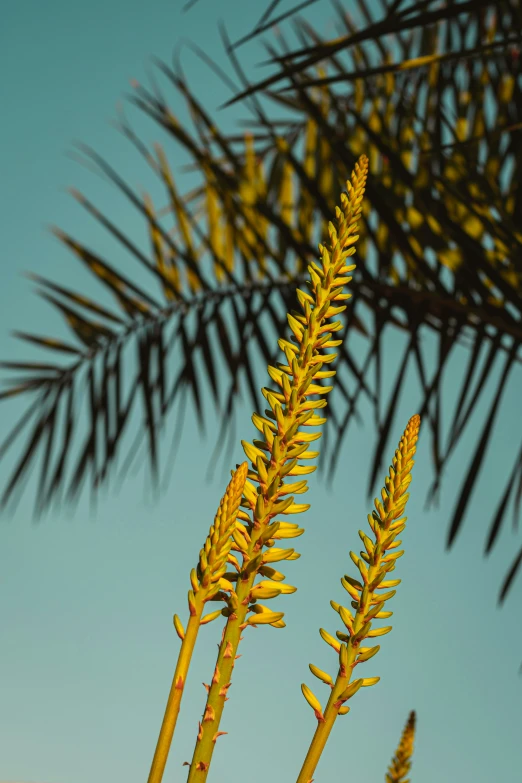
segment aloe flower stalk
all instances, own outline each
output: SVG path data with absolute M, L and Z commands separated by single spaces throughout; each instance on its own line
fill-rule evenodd
M 221 610 L 213 611 L 203 616 L 205 604 L 213 599 L 225 585 L 223 578 L 226 569 L 232 543 L 232 536 L 236 523 L 248 467 L 247 463 L 243 462 L 232 475 L 204 545 L 200 553 L 197 569 L 192 569 L 190 576 L 192 589 L 188 592 L 189 618 L 186 631 L 178 616 L 174 614 L 174 626 L 182 642 L 162 725 L 148 779 L 148 783 L 161 783 L 174 732 L 187 675 L 200 626 L 212 621 L 221 614 Z
M 372 686 L 379 681 L 379 677 L 359 678 L 351 682 L 352 672 L 357 665 L 370 659 L 379 652 L 380 646 L 362 647 L 362 643 L 367 639 L 384 635 L 393 630 L 391 626 L 372 628 L 372 620 L 389 618 L 393 612 L 383 611 L 386 602 L 394 596 L 396 591 L 388 589 L 398 585 L 401 580 L 386 580 L 386 575 L 395 569 L 396 561 L 405 551 L 395 551 L 402 542 L 396 538 L 404 530 L 407 518 L 402 516 L 409 496 L 407 489 L 410 482 L 421 418 L 415 414 L 409 421 L 400 442 L 381 493 L 382 501 L 375 499 L 375 509 L 368 518 L 374 541 L 360 529 L 359 534 L 365 548 L 359 556 L 350 551 L 350 556 L 360 573 L 360 580 L 346 576 L 340 581 L 352 599 L 353 614 L 345 607 L 333 601 L 331 605 L 339 614 L 348 632 L 337 632 L 337 639 L 329 635 L 324 629 L 320 629 L 321 636 L 339 655 L 339 669 L 335 683 L 330 675 L 310 664 L 310 669 L 317 678 L 331 687 L 331 693 L 324 713 L 318 699 L 304 683 L 301 687 L 305 698 L 314 711 L 318 724 L 300 773 L 296 783 L 310 783 L 337 716 L 346 714 L 350 708 L 345 704 L 362 687 Z
M 321 385 L 318 380 L 335 376 L 335 370 L 322 370 L 337 357 L 326 350 L 341 345 L 341 340 L 332 340 L 332 333 L 342 330 L 342 322 L 329 320 L 347 308 L 336 304 L 351 298 L 342 288 L 352 279 L 347 275 L 356 267 L 345 263 L 355 251 L 354 245 L 358 237 L 355 233 L 368 171 L 368 158 L 361 156 L 347 185 L 348 195 L 341 194 L 342 209 L 336 208 L 337 227 L 329 222 L 329 246 L 319 245 L 323 265 L 309 264 L 308 293 L 297 289 L 297 295 L 303 311 L 286 315 L 293 334 L 293 342 L 281 338 L 278 343 L 285 355 L 287 363 L 268 367 L 268 373 L 279 389 L 263 388 L 263 393 L 270 407 L 265 418 L 254 412 L 252 420 L 264 439 L 241 443 L 252 466 L 245 484 L 243 506 L 251 512 L 252 518 L 245 511 L 238 514 L 240 522 L 234 536 L 234 549 L 242 556 L 242 564 L 235 560 L 236 573 L 226 576 L 237 584 L 223 612 L 228 618 L 219 649 L 218 657 L 197 739 L 187 783 L 201 783 L 206 780 L 219 729 L 242 631 L 249 625 L 267 624 L 279 628 L 285 625 L 282 612 L 274 612 L 258 602 L 295 589 L 280 585 L 285 576 L 271 567 L 274 562 L 299 558 L 295 550 L 274 547 L 276 540 L 296 537 L 304 531 L 296 525 L 273 519 L 278 515 L 296 514 L 308 510 L 309 504 L 295 504 L 293 494 L 302 494 L 308 490 L 306 479 L 284 484 L 283 479 L 292 476 L 302 476 L 313 472 L 316 467 L 298 464 L 300 460 L 316 458 L 319 452 L 308 452 L 309 444 L 320 438 L 321 432 L 307 433 L 300 428 L 322 425 L 326 420 L 314 412 L 328 405 L 326 400 L 309 398 L 328 393 L 334 387 Z M 254 586 L 258 573 L 269 579 Z
M 402 735 L 399 746 L 385 776 L 385 783 L 410 783 L 410 780 L 404 777 L 410 773 L 416 722 L 416 716 L 415 711 L 411 711 Z

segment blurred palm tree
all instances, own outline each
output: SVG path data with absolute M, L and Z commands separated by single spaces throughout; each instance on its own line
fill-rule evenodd
M 168 204 L 156 206 L 149 195 L 138 195 L 96 151 L 81 147 L 88 159 L 121 190 L 142 216 L 150 247 L 146 253 L 78 191 L 72 194 L 142 266 L 151 282 L 147 286 L 63 231 L 55 232 L 114 301 L 112 308 L 35 274 L 40 293 L 63 315 L 69 330 L 69 341 L 20 332 L 18 336 L 47 350 L 52 362 L 3 362 L 4 369 L 17 372 L 0 397 L 22 396 L 32 400 L 24 415 L 0 446 L 0 458 L 25 431 L 27 439 L 2 496 L 3 505 L 11 501 L 41 451 L 36 507 L 38 514 L 62 497 L 74 503 L 88 474 L 93 494 L 106 481 L 122 452 L 122 438 L 134 410 L 141 412 L 141 426 L 121 469 L 123 477 L 138 454 L 147 454 L 155 482 L 159 472 L 158 438 L 176 401 L 182 412 L 188 393 L 203 424 L 202 385 L 206 380 L 223 423 L 218 444 L 234 437 L 233 414 L 243 371 L 254 408 L 260 408 L 252 354 L 261 351 L 265 363 L 275 364 L 276 354 L 269 349 L 272 328 L 279 334 L 312 259 L 343 185 L 361 151 L 370 154 L 370 172 L 361 231 L 363 265 L 358 266 L 348 318 L 348 341 L 359 341 L 357 356 L 347 341 L 341 346 L 336 388 L 326 432 L 332 447 L 323 453 L 331 481 L 343 438 L 364 402 L 372 406 L 377 435 L 368 492 L 372 492 L 410 364 L 417 370 L 423 394 L 419 411 L 431 433 L 434 476 L 430 497 L 436 497 L 444 469 L 467 427 L 495 366 L 496 382 L 448 530 L 447 547 L 455 541 L 484 461 L 508 379 L 521 359 L 522 325 L 522 189 L 522 98 L 519 48 L 522 37 L 522 13 L 519 0 L 423 1 L 380 0 L 381 16 L 375 20 L 364 0 L 358 0 L 358 24 L 333 0 L 338 37 L 327 42 L 295 12 L 317 0 L 310 0 L 276 17 L 279 0 L 272 0 L 253 32 L 232 46 L 222 28 L 222 39 L 244 89 L 232 99 L 244 101 L 252 113 L 247 134 L 223 134 L 190 89 L 179 65 L 156 62 L 167 83 L 188 103 L 194 131 L 180 125 L 155 81 L 150 90 L 136 83 L 131 102 L 191 155 L 201 184 L 189 193 L 180 194 L 162 146 L 147 147 L 121 113 L 120 128 L 158 177 Z M 291 17 L 300 47 L 293 50 L 276 27 L 280 51 L 265 41 L 275 73 L 257 85 L 250 85 L 237 59 L 237 48 Z M 522 493 L 522 446 L 513 465 L 505 464 L 506 484 L 497 488 L 498 503 L 484 548 L 487 554 L 498 539 L 511 504 L 516 522 Z M 450 359 L 463 345 L 468 355 L 456 402 L 443 408 L 451 423 L 444 442 L 441 431 L 443 378 Z M 396 379 L 387 398 L 381 386 L 384 337 L 392 326 L 404 334 L 404 351 L 396 360 Z M 503 601 L 522 562 L 522 547 L 508 568 L 498 597 Z M 85 391 L 88 428 L 75 456 L 81 391 Z M 288 119 L 269 117 L 260 98 L 280 106 Z M 227 375 L 225 390 L 216 370 L 221 355 Z M 437 341 L 436 353 L 420 339 L 427 332 Z M 225 80 L 230 80 L 194 45 L 193 49 Z

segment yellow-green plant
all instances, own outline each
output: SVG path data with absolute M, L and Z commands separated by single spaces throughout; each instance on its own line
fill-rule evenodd
M 359 534 L 365 549 L 359 556 L 351 550 L 350 557 L 359 570 L 360 580 L 345 575 L 341 583 L 352 599 L 353 615 L 350 610 L 334 601 L 330 604 L 339 614 L 348 632 L 337 632 L 337 640 L 321 628 L 322 639 L 337 652 L 339 657 L 339 669 L 335 683 L 330 675 L 310 664 L 311 671 L 318 679 L 331 686 L 331 693 L 324 713 L 317 698 L 305 684 L 301 685 L 304 696 L 314 711 L 318 725 L 296 783 L 311 783 L 312 776 L 338 714 L 346 714 L 350 708 L 344 704 L 362 687 L 372 686 L 379 681 L 379 677 L 359 678 L 351 682 L 352 673 L 356 666 L 372 658 L 379 652 L 380 645 L 369 647 L 360 646 L 365 640 L 385 635 L 391 631 L 391 626 L 372 628 L 372 620 L 388 619 L 393 613 L 384 610 L 385 603 L 395 595 L 396 591 L 388 589 L 398 585 L 401 579 L 387 580 L 386 575 L 395 569 L 397 559 L 404 555 L 404 550 L 394 551 L 402 542 L 396 538 L 405 528 L 407 518 L 403 515 L 409 495 L 407 491 L 410 482 L 421 417 L 415 415 L 410 419 L 400 442 L 381 493 L 382 501 L 375 499 L 375 508 L 368 518 L 374 541 L 360 529 Z
M 283 483 L 287 477 L 302 476 L 314 471 L 316 466 L 300 465 L 298 460 L 313 459 L 320 453 L 309 451 L 309 444 L 320 438 L 321 433 L 305 433 L 299 428 L 322 425 L 326 420 L 314 412 L 328 405 L 325 399 L 311 400 L 310 396 L 327 394 L 334 387 L 321 385 L 320 380 L 335 376 L 335 371 L 321 369 L 337 357 L 327 350 L 341 344 L 342 340 L 332 340 L 332 334 L 342 329 L 342 322 L 329 320 L 346 309 L 346 305 L 335 306 L 351 297 L 342 289 L 351 279 L 348 275 L 356 267 L 345 263 L 355 252 L 356 232 L 367 175 L 368 159 L 362 155 L 347 185 L 348 194 L 341 196 L 342 209 L 336 208 L 337 227 L 329 223 L 329 246 L 319 245 L 323 265 L 309 264 L 309 293 L 296 290 L 303 313 L 287 314 L 288 322 L 293 334 L 293 342 L 280 338 L 279 343 L 288 363 L 268 368 L 269 375 L 279 388 L 275 390 L 264 387 L 263 393 L 270 407 L 264 418 L 255 412 L 251 420 L 265 439 L 241 443 L 252 466 L 245 485 L 243 506 L 251 512 L 252 518 L 245 512 L 239 515 L 246 524 L 237 530 L 234 541 L 242 560 L 233 576 L 236 583 L 224 612 L 228 617 L 190 767 L 188 783 L 206 781 L 242 631 L 249 625 L 267 624 L 283 628 L 283 613 L 271 611 L 257 600 L 267 600 L 287 591 L 279 584 L 284 577 L 272 569 L 272 563 L 300 557 L 294 550 L 272 546 L 276 540 L 298 537 L 303 531 L 298 525 L 274 520 L 275 516 L 300 513 L 308 509 L 309 504 L 295 504 L 293 495 L 307 491 L 307 481 L 303 479 L 295 483 Z M 253 586 L 258 573 L 270 580 Z
M 335 370 L 322 369 L 337 358 L 331 350 L 342 343 L 331 336 L 343 328 L 341 321 L 330 321 L 347 307 L 341 303 L 351 297 L 343 289 L 356 265 L 346 263 L 355 251 L 357 225 L 368 171 L 368 158 L 360 156 L 336 212 L 336 226 L 328 224 L 329 242 L 319 246 L 322 264 L 309 264 L 308 292 L 296 290 L 302 312 L 292 312 L 287 316 L 293 340 L 278 340 L 287 362 L 267 369 L 278 389 L 262 389 L 269 406 L 264 417 L 255 412 L 251 419 L 264 440 L 241 441 L 251 467 L 246 462 L 236 468 L 200 557 L 198 568 L 190 573 L 192 587 L 188 596 L 190 616 L 186 632 L 176 614 L 173 620 L 182 644 L 148 783 L 160 783 L 170 747 L 194 645 L 200 625 L 222 615 L 228 619 L 223 630 L 216 663 L 190 764 L 188 783 L 203 783 L 207 778 L 225 704 L 242 632 L 249 626 L 266 625 L 284 628 L 283 614 L 259 603 L 297 590 L 284 582 L 286 576 L 272 567 L 275 562 L 299 558 L 294 549 L 274 546 L 278 540 L 295 538 L 305 532 L 297 525 L 274 517 L 305 512 L 310 506 L 294 502 L 294 496 L 308 491 L 306 478 L 289 483 L 286 478 L 311 474 L 316 468 L 299 462 L 316 458 L 319 452 L 309 450 L 309 444 L 321 438 L 321 432 L 308 432 L 300 428 L 321 426 L 326 420 L 315 412 L 328 404 L 321 396 L 333 389 L 321 382 L 335 375 Z M 353 599 L 355 615 L 334 602 L 349 634 L 338 634 L 341 644 L 321 630 L 323 637 L 340 655 L 340 668 L 336 682 L 312 665 L 311 671 L 332 687 L 331 698 L 323 715 L 320 704 L 305 685 L 302 691 L 315 710 L 319 724 L 297 783 L 309 782 L 337 714 L 349 711 L 344 704 L 362 685 L 372 685 L 378 678 L 349 682 L 354 666 L 374 655 L 379 648 L 360 648 L 363 639 L 384 634 L 389 628 L 371 630 L 371 620 L 391 615 L 381 610 L 394 591 L 382 595 L 376 591 L 399 583 L 382 581 L 402 552 L 391 552 L 401 543 L 395 538 L 404 528 L 405 518 L 399 518 L 404 510 L 420 419 L 414 415 L 408 425 L 395 456 L 382 496 L 369 519 L 376 543 L 360 532 L 366 551 L 360 558 L 350 553 L 360 572 L 362 582 L 346 577 L 341 581 Z M 205 602 L 224 600 L 226 607 L 202 616 Z M 235 569 L 226 573 L 227 562 Z
M 174 624 L 176 631 L 182 642 L 170 692 L 148 780 L 149 783 L 158 783 L 162 778 L 175 728 L 187 675 L 200 626 L 212 621 L 221 614 L 221 609 L 202 616 L 205 604 L 215 598 L 223 586 L 223 576 L 226 569 L 232 543 L 232 537 L 246 478 L 248 465 L 245 461 L 235 471 L 222 499 L 214 521 L 200 554 L 197 569 L 192 569 L 190 574 L 191 588 L 188 593 L 189 619 L 185 630 L 178 615 L 174 614 Z
M 411 711 L 402 735 L 399 746 L 391 763 L 385 778 L 385 783 L 410 783 L 405 777 L 410 772 L 411 766 L 411 760 L 413 753 L 413 746 L 415 733 L 416 715 L 415 711 Z

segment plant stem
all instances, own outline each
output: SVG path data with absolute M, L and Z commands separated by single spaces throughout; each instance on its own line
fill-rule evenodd
M 196 613 L 190 616 L 181 646 L 162 724 L 147 783 L 161 783 L 167 760 L 180 708 L 181 701 L 190 663 L 200 626 L 200 622 L 204 606 L 203 601 L 196 601 Z
M 336 715 L 326 708 L 324 720 L 319 722 L 298 778 L 296 783 L 309 783 L 313 780 L 312 776 L 329 736 L 335 721 Z
M 342 702 L 338 699 L 350 682 L 357 654 L 357 649 L 348 645 L 348 664 L 345 669 L 341 666 L 322 718 L 318 718 L 318 724 L 301 770 L 297 779 L 296 783 L 311 783 L 312 778 L 331 731 L 339 713 Z M 360 615 L 356 615 L 354 626 L 354 634 L 358 631 L 364 622 L 364 612 Z M 370 579 L 374 577 L 370 570 Z
M 185 632 L 178 617 L 174 615 L 174 624 L 182 642 L 165 712 L 149 776 L 148 783 L 161 783 L 173 736 L 189 667 L 200 626 L 211 621 L 221 614 L 219 610 L 202 617 L 205 603 L 213 598 L 219 589 L 229 556 L 232 542 L 231 535 L 235 527 L 240 503 L 245 483 L 248 465 L 244 461 L 234 472 L 221 501 L 212 526 L 200 554 L 197 570 L 193 569 L 190 576 L 192 588 L 188 594 L 190 618 Z
M 380 595 L 377 591 L 399 584 L 400 580 L 384 581 L 385 575 L 394 570 L 396 561 L 404 552 L 390 552 L 403 542 L 395 539 L 405 527 L 406 517 L 398 518 L 403 514 L 408 498 L 407 489 L 411 480 L 411 474 L 421 418 L 416 414 L 409 421 L 398 448 L 381 494 L 383 501 L 375 500 L 375 511 L 367 518 L 375 537 L 375 545 L 359 530 L 366 550 L 359 558 L 351 551 L 352 560 L 358 564 L 362 581 L 349 583 L 341 579 L 344 587 L 354 599 L 351 604 L 356 610 L 354 618 L 347 609 L 338 605 L 336 610 L 341 616 L 349 634 L 346 644 L 342 643 L 334 647 L 339 653 L 339 671 L 323 714 L 317 701 L 311 703 L 318 721 L 317 727 L 296 783 L 310 783 L 334 723 L 344 703 L 354 695 L 360 687 L 374 684 L 379 678 L 359 679 L 350 685 L 353 669 L 365 659 L 366 650 L 361 652 L 360 645 L 365 639 L 380 636 L 390 631 L 391 627 L 371 630 L 371 620 L 391 617 L 391 612 L 382 611 L 386 601 L 393 597 L 395 590 Z
M 232 672 L 235 664 L 236 656 L 248 608 L 248 597 L 256 575 L 252 574 L 248 579 L 238 584 L 237 596 L 239 601 L 238 609 L 229 617 L 223 635 L 202 721 L 199 725 L 199 729 L 187 783 L 203 783 L 207 778 L 208 772 L 216 741 L 219 734 L 219 727 L 228 691 L 231 684 Z
M 346 667 L 341 666 L 322 718 L 318 718 L 318 724 L 301 770 L 297 779 L 296 783 L 311 783 L 312 778 L 331 731 L 339 713 L 339 709 L 342 705 L 339 697 L 349 684 L 358 650 L 349 644 L 348 649 L 348 662 Z M 364 605 L 361 610 L 356 613 L 354 624 L 354 635 L 363 626 L 366 610 Z M 369 571 L 369 582 L 375 577 L 378 568 L 371 567 Z

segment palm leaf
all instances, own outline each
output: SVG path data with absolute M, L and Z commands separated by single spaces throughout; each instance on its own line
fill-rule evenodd
M 378 471 L 402 391 L 401 378 L 409 365 L 418 373 L 422 395 L 419 408 L 431 431 L 435 497 L 444 471 L 485 392 L 489 371 L 496 359 L 505 365 L 466 474 L 450 527 L 448 547 L 461 527 L 491 439 L 506 383 L 520 359 L 522 300 L 521 168 L 522 99 L 519 61 L 512 50 L 521 26 L 520 8 L 509 3 L 453 2 L 438 7 L 430 0 L 403 9 L 400 1 L 384 8 L 384 18 L 374 21 L 363 2 L 358 2 L 364 21 L 359 26 L 335 3 L 341 31 L 336 43 L 325 41 L 303 19 L 294 23 L 302 48 L 293 52 L 281 34 L 282 55 L 265 43 L 279 74 L 251 87 L 224 32 L 225 44 L 240 81 L 252 115 L 247 134 L 223 134 L 179 71 L 159 62 L 162 78 L 186 103 L 195 131 L 181 125 L 155 84 L 152 91 L 136 83 L 130 101 L 190 155 L 201 185 L 183 195 L 162 146 L 149 150 L 124 119 L 119 128 L 155 174 L 165 201 L 135 193 L 104 159 L 88 147 L 80 147 L 91 165 L 108 178 L 141 216 L 148 252 L 141 250 L 105 215 L 74 190 L 75 199 L 120 243 L 148 277 L 150 285 L 137 284 L 131 275 L 63 232 L 55 232 L 81 262 L 91 279 L 111 293 L 113 310 L 81 294 L 35 275 L 41 294 L 62 315 L 76 344 L 22 333 L 23 338 L 71 359 L 69 363 L 6 363 L 3 370 L 20 372 L 0 397 L 31 395 L 32 405 L 0 446 L 0 457 L 27 431 L 27 441 L 4 492 L 3 503 L 12 499 L 42 449 L 37 513 L 57 502 L 64 488 L 68 501 L 75 501 L 90 471 L 92 493 L 108 481 L 123 450 L 123 439 L 135 410 L 143 421 L 119 477 L 141 456 L 147 458 L 156 479 L 160 468 L 160 439 L 172 408 L 191 397 L 200 427 L 204 427 L 203 385 L 208 381 L 214 405 L 224 424 L 218 441 L 223 446 L 244 375 L 254 408 L 259 404 L 254 365 L 256 350 L 271 364 L 269 330 L 279 335 L 285 313 L 295 307 L 295 288 L 302 283 L 304 263 L 315 256 L 316 235 L 324 230 L 338 193 L 361 151 L 369 151 L 370 170 L 360 243 L 367 262 L 357 269 L 348 341 L 340 350 L 338 380 L 327 437 L 330 448 L 330 476 L 350 424 L 369 403 L 377 431 L 371 485 Z M 446 440 L 441 431 L 443 373 L 455 351 L 464 347 L 468 357 L 458 401 L 445 415 L 454 421 Z M 488 552 L 498 539 L 511 500 L 518 514 L 522 484 L 522 464 L 519 456 L 503 489 L 488 537 Z M 383 341 L 391 327 L 408 335 L 387 397 L 382 384 Z M 439 343 L 435 369 L 421 336 L 434 333 Z M 75 455 L 81 404 L 89 414 L 87 432 Z M 292 115 L 290 119 L 271 119 L 260 98 Z M 503 584 L 502 601 L 522 562 L 516 558 Z M 261 32 L 277 5 L 273 2 L 252 36 Z M 225 388 L 220 388 L 217 370 L 220 357 L 226 372 Z M 360 364 L 349 341 L 355 339 L 363 346 Z M 268 89 L 285 78 L 285 91 Z M 487 362 L 479 373 L 478 360 L 485 353 Z M 495 20 L 487 11 L 495 5 Z

